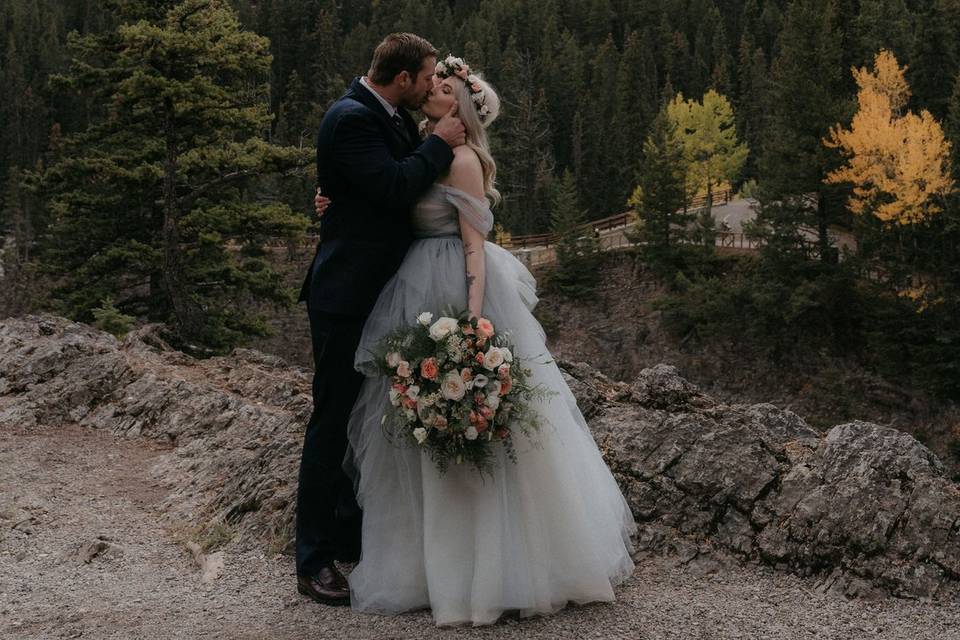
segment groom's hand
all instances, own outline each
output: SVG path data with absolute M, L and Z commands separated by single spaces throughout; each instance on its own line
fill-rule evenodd
M 319 219 L 323 216 L 330 203 L 330 199 L 320 194 L 319 188 L 314 201 L 316 213 Z
M 465 144 L 466 140 L 465 129 L 463 124 L 459 117 L 457 117 L 458 103 L 455 101 L 446 114 L 439 120 L 434 129 L 433 133 L 441 138 L 452 148 Z

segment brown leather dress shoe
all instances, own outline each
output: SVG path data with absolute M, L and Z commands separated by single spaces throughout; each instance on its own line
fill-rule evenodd
M 345 578 L 334 565 L 329 565 L 320 568 L 317 573 L 311 576 L 297 576 L 299 593 L 310 597 L 314 600 L 321 603 L 336 606 L 350 605 L 350 599 L 349 586 Z

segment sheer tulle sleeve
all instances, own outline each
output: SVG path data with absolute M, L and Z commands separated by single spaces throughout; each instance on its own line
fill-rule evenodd
M 471 225 L 486 236 L 493 229 L 494 217 L 486 199 L 473 196 L 459 189 L 445 185 L 440 185 L 448 201 L 452 203 Z

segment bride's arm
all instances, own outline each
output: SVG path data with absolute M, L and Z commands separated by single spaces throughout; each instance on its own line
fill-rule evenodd
M 459 218 L 462 242 L 464 250 L 468 308 L 472 316 L 480 317 L 482 312 L 485 286 L 485 254 L 484 247 L 485 235 L 471 224 L 461 212 Z M 485 198 L 482 169 L 478 158 L 473 150 L 465 145 L 456 148 L 449 176 L 449 184 L 471 195 L 481 199 Z

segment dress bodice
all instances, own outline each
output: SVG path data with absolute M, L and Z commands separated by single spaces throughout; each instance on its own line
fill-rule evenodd
M 486 236 L 493 227 L 493 215 L 486 199 L 473 196 L 457 188 L 436 182 L 418 201 L 413 210 L 411 219 L 414 238 L 425 238 L 443 236 L 460 235 L 460 223 L 459 214 L 463 214 L 468 222 Z

